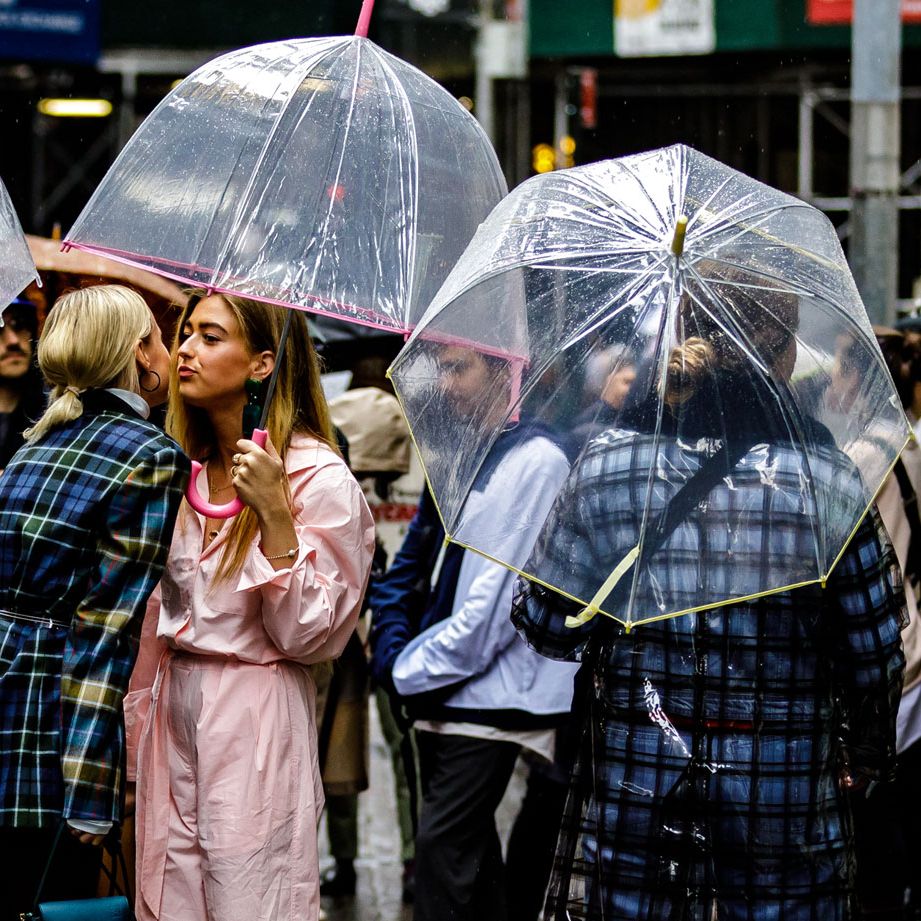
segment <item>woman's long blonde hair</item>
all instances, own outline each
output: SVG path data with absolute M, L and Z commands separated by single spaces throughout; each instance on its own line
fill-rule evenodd
M 140 294 L 122 285 L 99 285 L 75 290 L 58 298 L 48 316 L 38 343 L 38 365 L 51 390 L 45 412 L 36 423 L 24 432 L 27 442 L 34 443 L 54 427 L 78 418 L 83 412 L 82 392 L 89 389 L 113 387 L 140 393 L 136 356 L 136 346 L 151 333 L 153 320 L 150 310 Z
M 294 309 L 266 426 L 273 444 L 284 462 L 294 433 L 309 435 L 339 453 L 325 397 L 321 386 L 319 361 L 310 337 L 305 314 Z M 198 302 L 207 295 L 207 291 L 195 289 L 189 293 L 189 300 L 179 320 L 172 348 L 171 381 L 167 429 L 190 457 L 203 462 L 214 456 L 218 446 L 207 413 L 200 408 L 189 406 L 179 396 L 177 372 L 179 348 L 183 338 L 183 329 Z M 277 355 L 280 338 L 288 308 L 230 295 L 221 294 L 235 318 L 246 347 L 253 354 L 268 350 Z M 217 579 L 225 579 L 241 571 L 250 546 L 258 532 L 258 524 L 253 509 L 245 508 L 231 523 L 217 573 Z

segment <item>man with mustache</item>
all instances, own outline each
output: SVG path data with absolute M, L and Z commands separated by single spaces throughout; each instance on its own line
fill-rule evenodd
M 22 433 L 26 427 L 40 415 L 43 403 L 43 390 L 40 375 L 34 361 L 34 341 L 37 336 L 37 317 L 35 305 L 23 297 L 18 297 L 2 313 L 3 324 L 0 328 L 0 474 L 6 466 L 10 458 L 23 443 Z

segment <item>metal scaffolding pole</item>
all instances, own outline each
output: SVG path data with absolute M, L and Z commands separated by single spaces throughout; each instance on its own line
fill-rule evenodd
M 493 9 L 492 0 L 481 0 L 479 14 L 479 29 L 475 49 L 475 114 L 488 137 L 495 143 L 496 137 L 494 86 L 494 75 L 492 71 L 490 57 L 492 50 L 489 43 L 489 30 L 493 20 Z
M 502 133 L 498 121 L 495 93 L 495 83 L 499 80 L 525 80 L 527 76 L 527 27 L 528 3 L 523 0 L 505 0 L 505 19 L 495 18 L 495 0 L 480 0 L 479 13 L 479 28 L 475 51 L 476 76 L 475 83 L 475 113 L 486 133 L 495 144 Z M 508 169 L 514 165 L 515 154 L 513 150 L 508 152 L 504 166 Z
M 901 38 L 900 0 L 855 0 L 852 39 L 851 185 L 853 200 L 850 264 L 872 322 L 890 324 L 895 320 L 898 276 L 898 200 L 900 169 L 900 84 Z

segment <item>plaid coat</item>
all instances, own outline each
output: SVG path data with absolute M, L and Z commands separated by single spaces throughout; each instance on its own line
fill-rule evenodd
M 889 540 L 874 510 L 865 518 L 824 588 L 816 585 L 636 627 L 630 634 L 602 615 L 574 630 L 563 621 L 582 607 L 537 585 L 522 583 L 512 618 L 531 644 L 546 655 L 586 661 L 580 716 L 584 729 L 547 906 L 547 917 L 577 919 L 709 919 L 714 899 L 721 905 L 719 917 L 824 921 L 846 918 L 850 887 L 846 808 L 836 777 L 844 758 L 852 771 L 885 781 L 895 764 L 895 723 L 903 664 L 899 635 L 905 599 Z M 788 445 L 761 445 L 774 479 L 743 471 L 708 495 L 708 523 L 721 508 L 727 519 L 707 530 L 694 510 L 651 561 L 655 590 L 692 595 L 699 578 L 730 584 L 733 567 L 768 564 L 771 553 L 803 552 L 813 539 L 810 514 L 772 518 L 772 494 L 801 476 L 802 457 Z M 649 446 L 651 435 L 622 433 L 591 445 L 563 491 L 528 568 L 552 579 L 554 570 L 591 585 L 637 542 L 636 524 L 649 486 L 648 469 L 636 461 Z M 829 488 L 846 491 L 855 481 L 846 456 L 825 448 L 812 461 L 812 471 Z M 751 560 L 729 556 L 717 537 L 739 525 L 750 529 Z M 689 463 L 679 443 L 665 441 L 660 471 Z M 669 487 L 655 486 L 657 501 L 667 501 Z M 734 517 L 734 504 L 749 511 Z
M 153 424 L 139 417 L 123 400 L 102 390 L 84 394 L 85 413 L 17 451 L 0 479 L 0 826 L 47 827 L 63 817 L 118 822 L 123 774 L 124 733 L 121 706 L 135 657 L 145 605 L 165 566 L 173 526 L 189 473 L 189 462 L 177 445 Z

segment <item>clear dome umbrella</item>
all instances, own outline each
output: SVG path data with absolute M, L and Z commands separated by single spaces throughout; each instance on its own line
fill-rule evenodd
M 826 580 L 911 434 L 832 224 L 818 210 L 682 145 L 535 177 L 516 188 L 486 219 L 389 371 L 404 408 L 449 539 L 490 557 L 573 600 L 575 626 L 602 612 L 628 626 Z M 522 559 L 516 521 L 485 514 L 471 496 L 483 490 L 482 477 L 502 477 L 502 465 L 489 460 L 503 432 L 536 418 L 569 448 L 573 464 L 530 555 Z M 774 539 L 760 543 L 761 509 L 721 502 L 725 491 L 708 492 L 719 481 L 741 498 L 748 482 L 771 484 Z M 793 449 L 795 473 L 777 474 L 777 445 Z M 796 544 L 783 540 L 783 522 L 794 517 L 801 527 Z M 717 574 L 704 563 L 712 551 L 734 561 Z M 601 509 L 618 516 L 616 528 L 600 527 Z M 506 490 L 528 489 L 528 484 L 508 482 Z M 700 490 L 702 467 L 710 488 Z
M 492 145 L 474 118 L 455 98 L 423 73 L 359 35 L 281 41 L 236 50 L 207 63 L 174 88 L 140 126 L 104 178 L 65 239 L 65 245 L 119 259 L 196 286 L 272 302 L 390 330 L 405 331 L 418 319 L 485 216 L 507 191 Z
M 148 116 L 116 160 L 64 240 L 66 245 L 121 260 L 212 292 L 231 293 L 391 331 L 406 332 L 416 322 L 483 219 L 506 192 L 506 185 L 492 145 L 474 118 L 453 96 L 416 68 L 390 54 L 365 38 L 373 0 L 365 0 L 356 36 L 292 39 L 245 48 L 217 57 L 182 81 Z
M 3 323 L 3 311 L 33 280 L 41 287 L 41 279 L 33 260 L 19 220 L 5 185 L 0 180 L 0 247 L 2 247 L 3 257 L 0 267 L 0 327 Z

